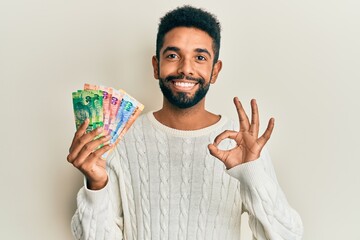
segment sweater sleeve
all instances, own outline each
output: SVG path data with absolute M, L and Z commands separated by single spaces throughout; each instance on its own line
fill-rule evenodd
M 73 235 L 76 240 L 94 239 L 98 240 L 117 239 L 123 239 L 123 213 L 118 181 L 118 175 L 113 168 L 112 169 L 107 162 L 107 170 L 109 179 L 107 184 L 103 189 L 95 191 L 89 190 L 86 186 L 86 180 L 84 180 L 84 185 L 77 194 L 77 209 L 71 221 L 71 226 Z M 110 155 L 107 161 L 109 161 L 111 157 L 114 157 L 116 151 L 112 151 L 115 153 Z
M 243 164 L 234 167 L 228 170 L 229 175 L 239 180 L 241 187 L 241 196 L 245 210 L 249 215 L 249 224 L 253 234 L 253 238 L 259 240 L 301 240 L 303 232 L 303 227 L 301 219 L 297 212 L 289 205 L 284 194 L 281 189 L 277 181 L 274 169 L 269 155 L 266 149 L 263 149 L 262 153 L 259 159 Z

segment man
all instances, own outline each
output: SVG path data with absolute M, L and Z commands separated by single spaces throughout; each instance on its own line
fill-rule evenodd
M 238 126 L 224 117 L 205 111 L 205 96 L 211 84 L 215 83 L 223 63 L 218 59 L 220 46 L 220 25 L 213 15 L 205 11 L 188 6 L 184 6 L 168 13 L 161 19 L 157 37 L 156 55 L 152 59 L 154 74 L 164 95 L 162 109 L 142 115 L 106 160 L 100 157 L 113 146 L 107 145 L 97 150 L 99 144 L 105 144 L 109 139 L 108 135 L 95 140 L 101 129 L 86 134 L 87 120 L 76 132 L 67 159 L 86 176 L 86 184 L 79 192 L 77 200 L 78 208 L 72 220 L 73 235 L 78 239 L 240 239 L 240 225 L 241 215 L 245 210 L 249 215 L 249 224 L 255 239 L 302 239 L 302 225 L 300 217 L 288 204 L 284 195 L 279 186 L 268 154 L 264 146 L 270 137 L 274 126 L 274 119 L 270 120 L 264 133 L 259 137 L 259 120 L 256 100 L 251 101 L 252 116 L 250 122 L 239 100 L 234 97 L 234 102 L 239 116 L 240 130 Z

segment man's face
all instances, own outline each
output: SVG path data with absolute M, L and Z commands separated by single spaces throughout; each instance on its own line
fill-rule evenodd
M 159 59 L 153 56 L 154 77 L 159 80 L 160 87 L 166 99 L 173 105 L 179 108 L 188 108 L 193 106 L 203 100 L 209 88 L 210 83 L 214 83 L 221 68 L 221 61 L 214 64 L 213 39 L 205 32 L 195 28 L 181 27 L 177 27 L 168 32 L 164 38 L 164 44 L 160 50 Z

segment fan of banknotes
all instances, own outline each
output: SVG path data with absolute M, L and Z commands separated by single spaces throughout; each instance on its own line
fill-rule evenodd
M 111 138 L 110 143 L 115 145 L 118 143 L 140 114 L 144 108 L 144 105 L 139 102 L 123 90 L 119 90 L 109 87 L 89 84 L 85 83 L 84 86 L 84 90 L 79 90 L 72 93 L 73 105 L 75 118 L 76 130 L 88 117 L 89 121 L 89 124 L 86 131 L 88 132 L 102 126 L 104 130 L 103 134 L 110 134 Z

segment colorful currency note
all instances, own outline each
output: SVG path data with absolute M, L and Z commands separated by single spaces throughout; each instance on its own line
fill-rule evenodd
M 115 145 L 119 142 L 126 133 L 131 126 L 140 115 L 144 108 L 144 105 L 140 103 L 139 104 L 135 110 L 121 131 L 115 143 Z
M 85 83 L 84 86 L 84 90 L 101 90 L 103 93 L 103 114 L 104 120 L 103 118 L 104 126 L 104 131 L 107 132 L 109 128 L 110 122 L 110 107 L 112 92 L 112 88 L 103 86 L 101 85 L 95 85 L 87 83 Z
M 84 91 L 82 90 L 72 93 L 73 101 L 73 107 L 74 111 L 76 128 L 78 129 L 81 124 L 88 118 L 89 120 L 89 124 L 86 131 L 88 132 L 98 127 L 103 127 L 103 99 L 102 101 L 103 96 L 101 91 L 97 90 L 88 90 Z
M 111 132 L 111 143 L 115 143 L 122 129 L 134 111 L 137 105 L 137 101 L 133 99 L 128 95 L 124 95 L 117 114 L 115 122 L 116 126 L 115 130 Z
M 122 99 L 125 93 L 126 92 L 119 91 L 115 89 L 113 89 L 112 92 L 112 96 L 110 104 L 110 122 L 108 131 L 110 135 L 111 134 L 116 130 L 117 123 L 117 119 L 116 119 L 120 105 L 121 105 Z

